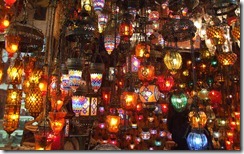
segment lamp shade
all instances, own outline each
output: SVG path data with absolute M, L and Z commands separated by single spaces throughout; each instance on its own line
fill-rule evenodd
M 187 144 L 189 149 L 192 150 L 205 150 L 207 148 L 208 142 L 206 135 L 204 133 L 192 131 L 192 132 L 189 133 L 187 137 Z
M 175 74 L 177 70 L 181 68 L 182 64 L 182 57 L 180 53 L 176 51 L 172 50 L 174 51 L 167 51 L 167 52 L 164 57 L 164 63 L 169 70 L 170 70 L 172 74 Z
M 93 5 L 94 11 L 98 14 L 100 14 L 103 9 L 103 8 L 105 4 L 105 0 L 93 0 Z
M 102 84 L 103 73 L 105 69 L 105 65 L 102 63 L 91 63 L 90 66 L 90 77 L 92 89 L 95 91 L 93 92 L 98 92 L 98 91 L 100 88 Z
M 143 104 L 144 103 L 150 103 L 157 102 L 159 98 L 160 94 L 160 93 L 157 86 L 155 85 L 144 85 L 140 88 L 139 93 L 140 94 L 139 97 Z
M 15 86 L 14 85 L 11 89 L 10 86 L 7 90 L 7 97 L 6 104 L 11 105 L 19 105 L 21 104 L 22 92 L 22 91 Z
M 172 94 L 171 99 L 170 97 L 171 104 L 172 102 L 173 107 L 177 112 L 181 112 L 184 111 L 185 107 L 186 109 L 187 102 L 188 98 L 187 100 L 187 95 L 183 93 L 179 93 L 177 94 Z
M 17 0 L 4 0 L 7 6 L 11 7 L 16 1 Z
M 224 53 L 220 53 L 217 57 L 219 63 L 225 66 L 229 66 L 234 65 L 235 61 L 236 63 L 237 58 L 237 54 L 236 54 L 232 52 L 222 52 Z

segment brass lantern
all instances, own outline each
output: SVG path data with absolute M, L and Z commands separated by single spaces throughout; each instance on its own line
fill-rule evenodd
M 7 70 L 8 78 L 8 82 L 12 84 L 21 84 L 22 79 L 23 67 L 22 61 L 18 58 L 17 58 L 14 63 L 15 64 L 11 64 Z
M 5 48 L 8 53 L 9 58 L 10 57 L 13 57 L 14 53 L 15 53 L 17 52 L 19 47 L 20 37 L 18 35 L 14 35 L 9 34 L 5 35 Z
M 167 51 L 166 55 L 164 57 L 164 63 L 166 66 L 171 72 L 171 74 L 175 74 L 177 70 L 179 70 L 181 68 L 182 64 L 182 57 L 180 53 L 174 50 L 172 51 Z
M 19 126 L 20 110 L 20 105 L 6 105 L 5 108 L 4 116 L 3 119 L 4 119 L 3 122 L 3 128 L 9 135 L 13 133 Z

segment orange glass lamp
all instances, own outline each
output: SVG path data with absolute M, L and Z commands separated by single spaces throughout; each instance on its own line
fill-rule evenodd
M 154 103 L 158 101 L 160 94 L 160 93 L 157 86 L 155 85 L 144 85 L 140 88 L 139 93 L 139 97 L 142 103 Z
M 119 131 L 120 117 L 115 115 L 108 115 L 106 118 L 106 124 L 109 132 L 112 133 L 117 133 Z
M 172 51 L 167 51 L 167 53 L 165 55 L 163 61 L 164 59 L 164 63 L 168 69 L 169 70 L 171 71 L 171 74 L 176 74 L 177 70 L 179 70 L 181 68 L 182 64 L 182 57 L 180 53 L 174 50 Z
M 0 62 L 0 85 L 2 83 L 4 71 L 4 63 L 2 62 Z
M 207 116 L 204 111 L 200 111 L 196 112 L 197 111 L 191 111 L 188 115 L 189 121 L 192 128 L 199 128 L 203 129 L 205 126 L 208 118 L 207 117 Z
M 19 126 L 20 110 L 20 105 L 7 105 L 6 104 L 5 109 L 3 120 L 3 128 L 9 135 L 13 133 Z
M 38 129 L 35 133 L 34 131 L 35 145 L 35 150 L 51 150 L 51 147 L 54 140 L 55 135 L 53 133 L 52 129 L 50 128 L 50 124 L 49 120 L 45 119 L 43 119 L 39 122 L 38 127 Z
M 23 57 L 24 65 L 24 70 L 25 76 L 27 79 L 33 70 L 35 65 L 36 59 L 36 57 L 31 57 L 28 55 Z
M 13 57 L 14 53 L 15 53 L 17 52 L 19 47 L 20 37 L 16 35 L 7 34 L 6 36 L 5 34 L 5 48 L 8 53 L 8 57 Z
M 22 80 L 23 66 L 22 61 L 18 58 L 17 58 L 14 63 L 13 65 L 9 66 L 9 68 L 7 70 L 8 78 L 8 82 L 12 84 L 21 84 Z
M 42 95 L 46 95 L 47 91 L 47 88 L 48 84 L 47 79 L 45 75 L 42 75 L 39 81 L 39 82 L 38 86 L 42 94 Z
M 60 111 L 60 110 L 62 107 L 64 102 L 62 101 L 64 100 L 58 99 L 56 98 L 58 97 L 54 97 L 52 98 L 51 99 L 51 105 L 52 111 Z
M 144 81 L 150 81 L 154 79 L 155 75 L 155 69 L 153 65 L 145 65 L 141 64 L 138 71 L 138 76 L 139 80 Z
M 102 99 L 105 104 L 108 105 L 110 104 L 111 96 L 111 88 L 109 87 L 102 87 L 102 91 L 101 89 L 102 95 Z
M 150 56 L 150 45 L 148 45 L 148 44 L 144 42 L 141 42 L 137 44 L 135 48 L 135 54 L 137 58 L 149 58 Z
M 90 66 L 90 76 L 91 84 L 92 88 L 95 93 L 98 92 L 98 91 L 100 88 L 102 84 L 103 73 L 105 69 L 105 65 L 102 63 L 91 63 Z
M 60 133 L 64 126 L 65 122 L 65 116 L 68 114 L 65 112 L 49 112 L 50 124 L 53 131 L 55 135 L 58 135 Z
M 42 93 L 39 88 L 38 86 L 32 86 L 34 87 L 30 87 L 29 91 L 26 95 L 25 100 L 25 108 L 27 109 L 31 116 L 36 117 L 42 112 L 43 108 L 43 100 Z
M 29 81 L 31 85 L 32 84 L 38 85 L 39 83 L 39 79 L 41 78 L 43 71 L 40 69 L 35 69 L 30 73 L 29 77 Z
M 119 33 L 121 37 L 124 41 L 129 41 L 129 40 L 133 34 L 134 29 L 132 25 L 132 22 L 130 21 L 131 15 L 126 13 L 123 15 L 123 18 L 119 26 Z
M 123 106 L 124 106 L 126 110 L 135 110 L 137 106 L 137 102 L 138 96 L 135 92 L 131 91 L 126 91 L 122 93 L 122 98 Z
M 6 104 L 11 105 L 20 105 L 21 103 L 22 93 L 20 89 L 18 89 L 14 84 L 13 87 L 10 89 L 8 86 L 7 93 L 7 99 Z
M 212 44 L 216 46 L 216 45 L 220 45 L 224 44 L 225 40 L 225 36 L 223 35 L 225 35 L 223 27 L 217 26 L 208 26 L 206 30 L 207 37 L 210 39 Z

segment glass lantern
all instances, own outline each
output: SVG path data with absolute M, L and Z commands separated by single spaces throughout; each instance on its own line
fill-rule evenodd
M 17 52 L 19 47 L 20 37 L 18 35 L 14 35 L 9 34 L 5 35 L 5 48 L 8 53 L 8 57 L 13 57 L 13 55 Z
M 150 81 L 154 79 L 155 75 L 155 69 L 153 65 L 145 65 L 141 64 L 138 70 L 138 76 L 139 80 L 146 81 Z
M 164 59 L 164 63 L 168 69 L 169 70 L 171 71 L 171 74 L 176 74 L 176 71 L 180 69 L 182 65 L 182 57 L 180 53 L 176 51 L 167 51 L 167 53 L 165 55 L 163 61 Z
M 6 104 L 9 105 L 19 105 L 21 104 L 22 92 L 22 91 L 15 86 L 13 84 L 12 88 L 8 87 L 7 92 L 7 97 Z
M 155 85 L 147 85 L 147 86 L 145 85 L 144 87 L 144 85 L 140 88 L 139 95 L 140 93 L 139 97 L 142 103 L 151 103 L 155 102 L 154 103 L 158 101 L 160 94 L 160 93 L 157 86 Z
M 124 106 L 126 110 L 135 110 L 136 108 L 138 95 L 134 92 L 132 91 L 126 91 L 122 93 L 122 98 L 123 106 Z
M 137 44 L 135 48 L 135 56 L 138 58 L 149 58 L 150 56 L 150 45 L 148 45 L 148 44 L 144 42 L 141 42 Z
M 18 57 L 13 64 L 11 64 L 7 70 L 8 78 L 8 82 L 12 84 L 21 84 L 22 80 L 23 70 L 23 66 L 22 62 Z
M 178 93 L 180 94 L 172 94 L 171 99 L 170 97 L 171 104 L 172 102 L 173 107 L 177 112 L 181 112 L 185 110 L 188 100 L 187 95 L 183 93 Z
M 91 84 L 92 88 L 95 93 L 98 92 L 98 91 L 100 88 L 102 84 L 103 73 L 105 69 L 105 65 L 102 63 L 91 63 L 90 66 L 90 76 Z
M 151 136 L 151 135 L 148 128 L 145 127 L 143 128 L 142 129 L 141 135 L 140 133 L 142 139 L 145 140 L 149 140 Z
M 204 133 L 195 131 L 193 131 L 189 133 L 187 137 L 187 144 L 190 150 L 204 150 L 206 149 L 208 145 L 208 141 L 206 135 Z
M 60 133 L 63 128 L 65 124 L 65 117 L 67 113 L 65 112 L 49 112 L 50 124 L 51 127 L 55 135 L 58 135 Z
M 3 128 L 9 135 L 13 133 L 19 126 L 20 110 L 20 105 L 5 105 L 5 108 L 3 120 Z
M 204 128 L 207 122 L 207 118 L 208 119 L 206 114 L 204 113 L 206 112 L 201 111 L 195 112 L 197 111 L 191 111 L 188 115 L 190 124 L 192 128 Z
M 106 118 L 106 124 L 109 132 L 112 133 L 117 133 L 119 131 L 120 117 L 115 115 L 108 115 Z

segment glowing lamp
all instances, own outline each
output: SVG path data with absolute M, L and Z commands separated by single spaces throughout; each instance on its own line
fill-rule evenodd
M 4 71 L 4 63 L 2 62 L 0 62 L 0 85 L 2 82 Z
M 8 82 L 12 84 L 21 84 L 22 80 L 23 67 L 22 62 L 19 58 L 17 58 L 14 63 L 15 64 L 11 64 L 7 70 L 8 78 Z
M 102 84 L 103 73 L 105 68 L 105 65 L 102 63 L 91 63 L 90 66 L 90 77 L 92 89 L 95 91 L 93 92 L 98 92 L 98 91 L 100 88 Z
M 111 88 L 109 87 L 102 87 L 102 91 L 101 89 L 102 95 L 102 99 L 105 104 L 108 105 L 110 104 L 111 94 Z
M 11 35 L 7 34 L 9 35 L 5 35 L 5 48 L 8 53 L 8 56 L 11 57 L 18 51 L 19 45 L 20 37 L 16 35 Z
M 132 25 L 132 22 L 130 21 L 131 15 L 129 14 L 124 14 L 120 24 L 119 27 L 119 34 L 123 39 L 124 41 L 128 41 L 131 37 L 133 34 L 134 29 Z
M 157 102 L 159 98 L 160 93 L 157 86 L 155 85 L 147 85 L 147 86 L 145 85 L 144 87 L 144 85 L 140 88 L 139 93 L 139 97 L 142 103 L 150 103 Z
M 86 87 L 79 87 L 73 95 L 72 98 L 72 109 L 75 114 L 76 117 L 79 117 L 80 113 L 81 112 L 82 112 L 83 107 L 86 102 L 88 102 L 87 97 L 86 99 L 85 95 L 87 91 L 85 88 Z
M 139 80 L 146 81 L 150 81 L 154 79 L 155 75 L 155 69 L 153 65 L 143 65 L 141 64 L 138 71 L 138 76 Z
M 35 69 L 30 73 L 29 78 L 29 80 L 30 84 L 34 84 L 38 85 L 39 81 L 40 77 L 41 78 L 43 71 L 40 69 Z
M 132 91 L 126 91 L 122 93 L 122 98 L 123 106 L 124 106 L 126 110 L 132 110 L 136 109 L 138 95 L 134 92 Z
M 209 99 L 210 99 L 211 103 L 216 104 L 220 104 L 222 101 L 222 95 L 220 91 L 215 90 L 211 90 L 208 95 Z
M 69 73 L 67 68 L 66 65 L 62 65 L 61 68 L 62 73 L 61 76 L 60 81 L 61 79 L 60 90 L 63 91 L 69 91 L 70 90 L 69 79 Z
M 20 110 L 20 105 L 5 105 L 5 108 L 3 120 L 3 128 L 9 135 L 13 133 L 19 126 Z
M 135 54 L 137 58 L 149 58 L 150 56 L 150 45 L 148 45 L 148 44 L 144 42 L 141 42 L 137 44 L 135 48 Z
M 39 82 L 38 86 L 40 90 L 42 93 L 42 95 L 46 95 L 47 91 L 47 87 L 48 85 L 46 77 L 43 75 L 42 75 L 39 81 Z
M 105 0 L 93 0 L 93 5 L 94 11 L 98 14 L 100 14 L 103 9 L 103 8 L 105 4 Z
M 203 88 L 204 89 L 200 89 L 202 90 L 198 92 L 198 98 L 200 98 L 202 100 L 208 100 L 209 99 L 208 94 L 209 96 L 209 91 L 208 90 Z
M 169 70 L 170 70 L 172 74 L 175 74 L 177 70 L 179 70 L 181 68 L 182 64 L 182 57 L 180 53 L 174 50 L 175 51 L 169 51 L 165 54 L 164 59 L 164 63 L 168 69 Z
M 44 118 L 38 125 L 38 129 L 35 133 L 34 131 L 35 145 L 35 150 L 51 150 L 52 144 L 54 140 L 55 135 L 53 133 L 52 129 L 50 127 L 50 122 L 48 120 L 44 120 Z
M 11 105 L 20 105 L 21 103 L 22 94 L 21 90 L 20 90 L 15 86 L 11 87 L 13 88 L 8 88 L 7 91 L 7 97 L 6 104 Z
M 206 116 L 205 112 L 201 111 L 195 112 L 196 111 L 191 111 L 188 115 L 189 121 L 192 128 L 204 128 L 206 124 L 207 120 L 207 114 Z
M 147 127 L 143 127 L 140 135 L 143 140 L 149 140 L 151 136 L 151 135 L 148 128 Z
M 163 92 L 169 92 L 173 86 L 174 84 L 174 80 L 172 76 L 168 76 L 160 75 L 161 76 L 157 76 L 157 80 L 156 83 L 158 86 L 160 91 Z
M 187 95 L 183 93 L 178 93 L 180 94 L 172 94 L 171 99 L 170 97 L 171 104 L 172 102 L 173 107 L 177 112 L 181 112 L 184 111 L 184 110 L 186 107 L 188 99 L 187 100 Z
M 225 36 L 223 35 L 225 35 L 224 30 L 222 27 L 218 26 L 208 26 L 206 29 L 206 34 L 209 39 L 210 39 L 212 44 L 216 46 L 216 45 L 220 45 L 224 44 L 225 40 Z
M 63 105 L 63 101 L 59 99 L 56 98 L 56 97 L 52 97 L 54 98 L 51 98 L 51 107 L 53 111 L 60 111 L 60 109 L 61 109 Z
M 130 55 L 126 57 L 126 66 L 127 74 L 129 72 L 133 73 L 137 73 L 140 66 L 140 60 L 138 58 L 137 59 L 135 55 Z
M 100 13 L 99 15 L 98 13 L 98 27 L 99 33 L 102 33 L 106 27 L 106 25 L 108 21 L 108 15 L 104 13 Z
M 68 69 L 69 81 L 70 88 L 74 91 L 82 84 L 82 64 L 80 59 L 78 58 L 69 58 L 68 60 L 67 58 L 66 64 Z
M 117 48 L 120 43 L 120 38 L 121 40 L 119 33 L 117 29 L 117 24 L 115 20 L 111 20 L 111 22 L 108 22 L 108 25 L 105 30 L 104 35 L 104 46 L 108 54 L 110 55 L 115 48 Z
M 192 150 L 204 150 L 206 149 L 208 145 L 208 141 L 206 135 L 203 133 L 195 131 L 193 131 L 189 133 L 187 137 L 187 144 L 189 149 Z
M 156 11 L 151 11 L 149 14 L 149 21 L 157 21 L 159 18 L 159 12 L 155 10 Z
M 29 89 L 28 93 L 26 94 L 25 101 L 25 108 L 27 109 L 31 116 L 36 117 L 42 112 L 43 108 L 43 100 L 42 93 L 39 88 L 38 86 L 31 86 Z
M 4 0 L 5 3 L 7 7 L 11 7 L 16 1 L 17 0 Z
M 235 61 L 236 63 L 237 58 L 237 54 L 236 54 L 233 52 L 224 52 L 220 53 L 217 57 L 218 62 L 223 65 L 226 66 L 230 66 L 234 65 Z
M 56 135 L 60 133 L 64 126 L 65 122 L 65 117 L 67 113 L 65 112 L 49 112 L 50 124 L 51 127 L 54 133 L 55 135 L 56 133 Z
M 168 104 L 164 103 L 162 104 L 161 105 L 161 109 L 163 113 L 167 113 L 168 111 Z
M 120 117 L 115 115 L 108 115 L 106 118 L 106 124 L 109 132 L 112 133 L 117 133 L 119 131 Z

